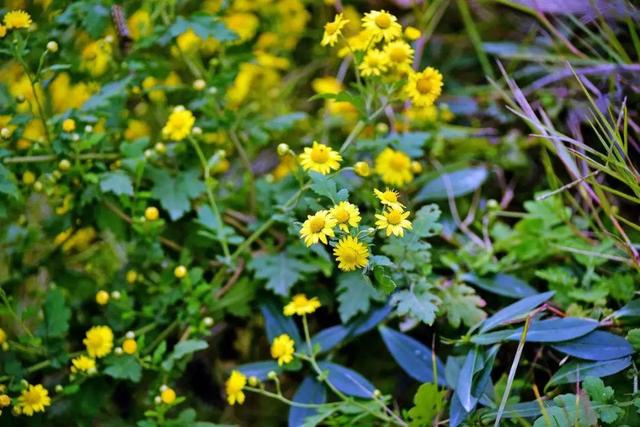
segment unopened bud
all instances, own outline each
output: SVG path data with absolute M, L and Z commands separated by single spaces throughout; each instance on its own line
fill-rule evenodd
M 57 42 L 53 41 L 49 41 L 46 46 L 47 50 L 52 53 L 54 53 L 58 51 L 59 47 Z

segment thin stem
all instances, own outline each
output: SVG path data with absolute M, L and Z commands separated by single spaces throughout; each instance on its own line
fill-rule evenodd
M 218 237 L 223 249 L 224 255 L 227 260 L 230 261 L 231 257 L 224 229 L 224 224 L 212 190 L 212 180 L 210 174 L 210 168 L 198 142 L 195 138 L 189 136 L 189 139 L 193 146 L 200 160 L 202 166 L 205 179 L 205 186 L 210 206 L 216 219 L 217 225 Z
M 336 403 L 328 403 L 320 404 L 304 403 L 292 401 L 279 394 L 273 393 L 263 389 L 247 386 L 242 389 L 253 392 L 269 397 L 273 398 L 287 404 L 291 406 L 303 408 L 320 408 L 325 407 L 329 405 L 336 405 Z
M 22 163 L 30 163 L 49 162 L 58 160 L 60 156 L 53 154 L 47 155 L 18 156 L 3 159 L 3 163 L 7 164 Z M 121 156 L 116 153 L 84 153 L 76 156 L 76 160 L 112 160 L 117 159 Z
M 38 95 L 34 78 L 32 77 L 28 66 L 22 57 L 20 53 L 16 51 L 16 57 L 21 65 L 25 73 L 28 78 L 36 104 L 38 111 L 39 116 L 42 123 L 47 141 L 50 145 L 52 141 L 49 131 L 46 118 L 43 107 Z
M 347 137 L 340 149 L 339 152 L 342 153 L 352 144 L 366 126 L 366 123 L 376 119 L 385 109 L 387 105 L 387 102 L 383 102 L 383 105 L 377 110 L 370 115 L 366 120 L 362 120 L 358 121 L 350 133 Z

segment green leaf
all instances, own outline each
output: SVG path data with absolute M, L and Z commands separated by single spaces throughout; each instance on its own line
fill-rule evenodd
M 208 348 L 207 342 L 202 340 L 187 340 L 179 342 L 175 347 L 173 351 L 171 357 L 176 360 L 181 358 L 189 354 Z
M 447 392 L 445 389 L 439 389 L 437 384 L 433 383 L 423 383 L 418 389 L 413 399 L 414 406 L 408 410 L 408 415 L 411 420 L 409 425 L 412 427 L 428 426 L 432 424 L 432 420 L 442 411 L 446 401 L 445 397 Z
M 583 396 L 578 400 L 574 394 L 564 394 L 554 398 L 554 402 L 557 406 L 547 407 L 547 414 L 551 423 L 550 426 L 544 416 L 537 419 L 534 423 L 534 427 L 558 427 L 587 426 L 593 426 L 597 425 L 597 417 L 593 410 L 590 401 Z
M 99 92 L 95 94 L 84 103 L 81 109 L 82 112 L 88 112 L 102 108 L 108 105 L 112 99 L 117 97 L 124 98 L 127 92 L 126 88 L 129 84 L 131 77 L 128 77 L 103 85 Z
M 176 220 L 180 218 L 187 212 L 191 210 L 190 199 L 193 199 L 201 195 L 205 189 L 204 183 L 199 178 L 200 174 L 198 170 L 194 169 L 180 173 L 177 177 L 173 177 L 165 170 L 153 169 L 149 171 L 154 184 L 152 191 L 152 197 L 160 201 L 161 206 L 168 212 L 172 220 Z
M 0 193 L 5 194 L 15 199 L 19 198 L 20 194 L 19 190 L 15 182 L 15 178 L 11 172 L 7 168 L 0 164 Z
M 500 295 L 513 298 L 524 298 L 536 294 L 536 290 L 523 281 L 514 276 L 501 273 L 492 276 L 480 277 L 473 273 L 467 273 L 460 276 L 461 280 L 472 284 L 484 290 Z
M 603 377 L 615 374 L 627 368 L 631 363 L 631 357 L 627 356 L 622 358 L 602 361 L 571 361 L 560 368 L 552 377 L 547 384 L 545 388 L 561 384 L 574 383 L 588 376 Z
M 428 291 L 416 293 L 412 290 L 401 290 L 392 295 L 391 303 L 396 306 L 396 310 L 399 315 L 408 315 L 429 325 L 433 324 L 437 309 L 436 304 L 440 301 L 437 297 Z
M 441 297 L 443 310 L 446 310 L 448 321 L 453 328 L 458 328 L 462 322 L 469 327 L 474 325 L 486 318 L 486 313 L 480 308 L 485 306 L 485 301 L 476 294 L 474 289 L 463 284 L 454 284 L 443 289 Z
M 142 369 L 136 358 L 130 355 L 123 355 L 121 356 L 116 356 L 110 359 L 111 364 L 104 370 L 104 373 L 116 379 L 120 379 L 129 380 L 136 383 L 140 381 L 142 373 Z
M 131 196 L 133 195 L 133 188 L 131 180 L 127 174 L 122 171 L 114 171 L 112 172 L 107 172 L 100 175 L 100 189 L 104 192 L 111 192 L 117 195 L 121 195 L 123 194 Z
M 310 187 L 312 191 L 321 196 L 329 198 L 333 202 L 337 201 L 338 196 L 337 191 L 337 187 L 335 181 L 322 174 L 312 171 L 309 174 L 312 182 Z
M 285 252 L 273 255 L 264 255 L 254 258 L 249 264 L 249 268 L 255 271 L 255 277 L 259 279 L 267 280 L 266 288 L 271 290 L 278 295 L 287 296 L 292 286 L 302 278 L 304 273 L 317 271 L 317 267 L 297 259 Z
M 60 289 L 56 288 L 50 291 L 49 291 L 43 307 L 44 316 L 43 335 L 50 338 L 63 336 L 69 330 L 69 320 L 71 316 L 71 311 L 65 304 L 64 297 Z
M 381 294 L 372 284 L 370 279 L 360 272 L 351 272 L 347 273 L 343 273 L 338 276 L 338 291 L 339 313 L 343 323 L 347 322 L 358 313 L 365 313 L 369 311 L 371 300 L 381 300 Z
M 187 18 L 182 16 L 178 16 L 175 23 L 170 26 L 167 32 L 171 37 L 175 37 L 191 29 L 202 39 L 213 38 L 219 41 L 232 41 L 237 39 L 236 34 L 225 26 L 223 22 L 213 15 L 202 13 L 196 13 Z
M 508 321 L 512 321 L 524 317 L 532 310 L 551 298 L 554 294 L 554 292 L 545 292 L 545 293 L 535 295 L 525 298 L 502 309 L 484 321 L 480 330 L 480 332 L 486 332 Z
M 441 200 L 447 200 L 450 196 L 455 198 L 466 195 L 474 191 L 484 183 L 488 176 L 488 170 L 484 167 L 472 167 L 448 173 L 444 173 L 424 185 L 414 198 L 414 202 L 419 202 Z
M 634 328 L 630 330 L 629 330 L 626 337 L 629 342 L 633 348 L 636 351 L 640 349 L 640 328 Z

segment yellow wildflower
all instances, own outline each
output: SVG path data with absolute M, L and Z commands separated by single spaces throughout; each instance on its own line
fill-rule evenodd
M 274 338 L 270 349 L 272 358 L 277 359 L 279 366 L 290 363 L 293 359 L 293 355 L 295 351 L 294 347 L 295 343 L 288 334 L 282 334 Z
M 311 170 L 320 173 L 324 175 L 328 174 L 331 170 L 338 170 L 343 157 L 337 152 L 333 150 L 329 146 L 315 142 L 314 142 L 312 147 L 305 147 L 304 152 L 299 156 L 302 167 L 306 170 Z
M 443 82 L 443 78 L 440 72 L 432 67 L 428 67 L 421 72 L 414 72 L 409 75 L 408 81 L 405 87 L 405 91 L 410 98 L 413 104 L 420 107 L 427 107 L 433 104 L 440 95 L 442 91 Z
M 383 39 L 386 41 L 390 41 L 399 37 L 403 31 L 395 16 L 384 10 L 379 11 L 373 11 L 366 13 L 362 20 L 364 28 L 371 31 L 377 41 Z
M 301 316 L 306 314 L 310 314 L 316 311 L 321 305 L 317 297 L 313 297 L 308 299 L 305 294 L 298 294 L 293 296 L 291 301 L 284 307 L 283 312 L 287 316 L 291 316 L 295 314 Z
M 364 161 L 360 161 L 355 164 L 354 165 L 354 169 L 355 173 L 362 177 L 367 177 L 370 175 L 371 171 L 370 165 L 366 162 Z
M 383 205 L 389 206 L 390 208 L 394 208 L 403 209 L 404 205 L 398 201 L 398 195 L 397 191 L 387 188 L 384 192 L 374 188 L 374 193 Z
M 50 406 L 51 402 L 51 399 L 48 394 L 48 390 L 40 384 L 36 385 L 28 385 L 28 387 L 22 391 L 21 395 L 17 400 L 16 408 L 19 413 L 31 416 L 37 412 L 44 412 L 46 406 Z
M 343 271 L 352 271 L 356 269 L 365 267 L 368 263 L 369 251 L 366 245 L 360 242 L 358 239 L 351 236 L 347 236 L 339 241 L 333 252 L 338 262 L 338 267 Z
M 195 123 L 195 118 L 192 112 L 180 106 L 174 108 L 162 130 L 163 136 L 172 140 L 181 141 L 189 135 Z
M 308 247 L 319 242 L 319 241 L 327 245 L 327 237 L 333 237 L 334 233 L 333 229 L 337 223 L 336 219 L 326 210 L 321 210 L 312 215 L 308 215 L 307 219 L 304 223 L 300 231 L 300 236 Z
M 358 207 L 346 201 L 342 201 L 333 207 L 330 211 L 331 216 L 335 219 L 338 226 L 343 232 L 348 232 L 349 226 L 353 227 L 357 227 L 361 219 L 360 213 Z
M 376 219 L 377 217 L 376 226 L 379 229 L 386 230 L 386 235 L 389 236 L 392 234 L 401 237 L 404 235 L 404 229 L 412 229 L 412 223 L 407 219 L 410 213 L 409 211 L 404 211 L 398 208 L 391 208 L 391 209 L 383 211 L 382 214 L 375 214 Z
M 96 370 L 96 364 L 94 359 L 84 355 L 80 355 L 72 360 L 71 372 L 75 373 L 76 372 L 94 373 Z
M 95 299 L 96 301 L 99 305 L 106 305 L 108 302 L 110 297 L 108 292 L 104 290 L 101 290 L 96 293 Z
M 387 55 L 383 51 L 376 49 L 369 49 L 365 55 L 362 61 L 359 66 L 360 74 L 365 77 L 374 76 L 379 76 L 383 73 L 387 71 L 389 62 Z
M 385 148 L 377 157 L 375 163 L 375 168 L 376 172 L 381 178 L 384 183 L 390 185 L 401 186 L 412 181 L 413 179 L 413 175 L 411 167 L 411 160 L 404 152 L 394 150 L 390 148 Z
M 397 40 L 387 44 L 384 49 L 384 53 L 386 54 L 389 64 L 395 69 L 405 71 L 411 68 L 413 60 L 414 51 L 409 44 L 401 40 Z
M 163 403 L 168 404 L 172 404 L 176 399 L 176 395 L 175 391 L 171 388 L 169 387 L 165 387 L 161 392 L 160 396 Z
M 88 355 L 95 358 L 100 358 L 105 356 L 111 352 L 113 345 L 113 331 L 107 326 L 94 326 L 86 332 L 86 337 L 83 341 L 86 347 Z
M 4 24 L 7 29 L 14 29 L 29 28 L 32 22 L 31 17 L 28 13 L 22 10 L 15 10 L 7 13 L 4 17 Z
M 335 17 L 333 21 L 325 24 L 323 37 L 321 43 L 322 46 L 334 46 L 337 41 L 342 34 L 342 29 L 349 21 L 344 18 L 342 13 L 338 13 Z
M 246 385 L 247 379 L 245 375 L 237 370 L 233 370 L 230 376 L 225 383 L 225 389 L 227 397 L 227 400 L 230 405 L 234 405 L 237 401 L 238 404 L 243 404 L 245 400 L 245 395 L 242 390 Z
M 130 338 L 128 338 L 123 341 L 122 348 L 123 352 L 127 354 L 132 354 L 136 353 L 137 349 L 137 344 L 135 340 Z

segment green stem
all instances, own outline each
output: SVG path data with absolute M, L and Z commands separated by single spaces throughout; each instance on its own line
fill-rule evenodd
M 18 156 L 3 159 L 3 163 L 7 164 L 22 163 L 30 163 L 49 162 L 58 160 L 59 156 L 52 154 L 47 155 Z M 83 154 L 79 154 L 75 159 L 82 160 L 113 160 L 118 158 L 121 156 L 116 153 L 87 153 Z
M 212 179 L 210 175 L 210 168 L 198 142 L 195 138 L 189 136 L 189 139 L 193 146 L 200 160 L 202 166 L 205 179 L 205 185 L 208 199 L 213 213 L 216 219 L 217 223 L 218 238 L 222 246 L 225 258 L 230 262 L 231 257 L 228 245 L 224 231 L 224 224 L 212 190 Z
M 296 402 L 290 400 L 279 394 L 273 393 L 263 389 L 248 386 L 244 386 L 244 390 L 253 392 L 269 397 L 273 398 L 287 404 L 291 406 L 303 408 L 319 408 L 336 405 L 336 403 L 332 403 L 316 404 Z
M 366 123 L 376 119 L 384 110 L 388 106 L 387 102 L 383 102 L 382 106 L 377 110 L 370 115 L 366 120 L 359 120 L 354 127 L 350 133 L 347 137 L 340 149 L 339 152 L 342 153 L 352 144 L 366 126 Z

